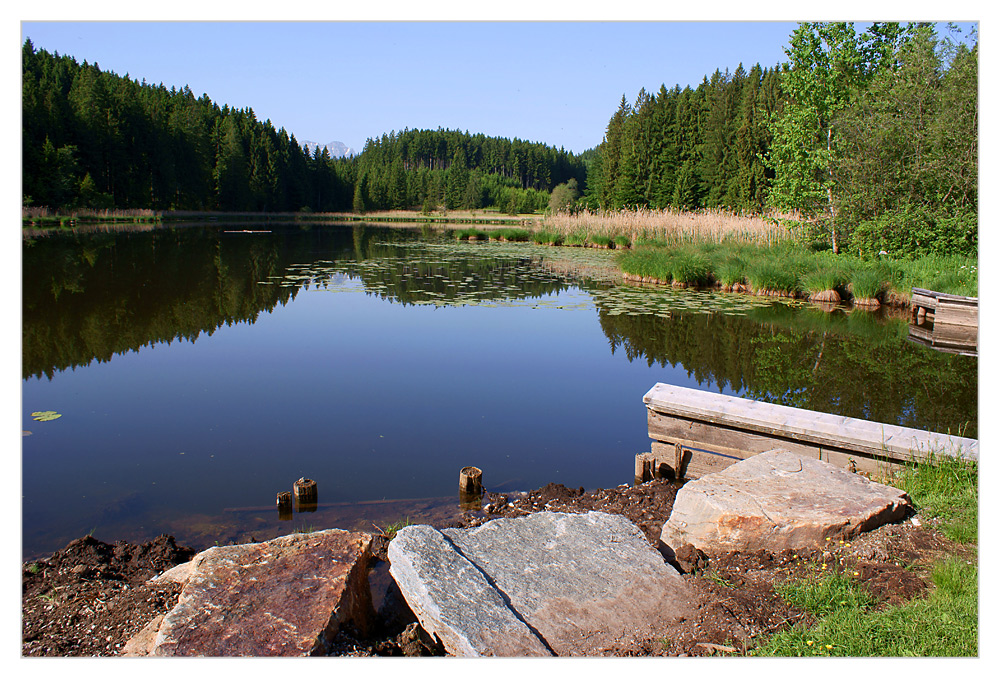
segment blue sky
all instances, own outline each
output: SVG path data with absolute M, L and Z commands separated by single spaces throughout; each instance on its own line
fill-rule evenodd
M 662 84 L 696 85 L 717 68 L 734 70 L 739 63 L 773 66 L 784 58 L 782 50 L 795 23 L 582 22 L 578 23 L 461 22 L 413 23 L 327 22 L 25 22 L 20 29 L 37 47 L 97 63 L 105 70 L 169 87 L 189 85 L 197 96 L 206 93 L 219 104 L 253 108 L 258 117 L 294 133 L 298 139 L 325 143 L 337 139 L 360 151 L 366 139 L 396 129 L 445 127 L 542 142 L 579 153 L 598 144 L 623 94 L 632 102 L 641 87 L 654 91 Z
M 490 135 L 538 141 L 579 153 L 598 144 L 623 94 L 631 103 L 641 88 L 654 92 L 662 85 L 695 86 L 717 69 L 733 71 L 742 62 L 747 70 L 755 63 L 772 67 L 785 59 L 783 51 L 795 22 L 701 22 L 679 21 L 613 22 L 329 22 L 159 22 L 23 21 L 20 36 L 30 38 L 36 47 L 96 63 L 103 69 L 168 87 L 189 85 L 197 97 L 206 92 L 213 101 L 239 108 L 252 107 L 258 117 L 295 134 L 299 141 L 341 141 L 359 151 L 367 139 L 394 130 L 443 127 Z

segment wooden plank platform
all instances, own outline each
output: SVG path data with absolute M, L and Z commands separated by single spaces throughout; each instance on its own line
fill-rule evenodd
M 979 445 L 977 440 L 822 413 L 659 383 L 643 396 L 647 408 L 649 437 L 653 439 L 650 468 L 660 470 L 666 465 L 676 477 L 696 478 L 711 471 L 719 470 L 755 454 L 778 448 L 870 474 L 880 473 L 893 466 L 913 461 L 930 461 L 933 457 L 949 456 L 978 461 Z M 636 476 L 641 471 L 637 459 Z
M 911 288 L 911 306 L 914 317 L 921 313 L 921 309 L 926 314 L 933 314 L 934 325 L 943 324 L 974 327 L 978 328 L 978 298 L 954 295 L 917 288 Z

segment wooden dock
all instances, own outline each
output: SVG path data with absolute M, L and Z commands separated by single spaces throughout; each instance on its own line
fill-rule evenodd
M 917 288 L 911 288 L 911 324 L 909 328 L 909 340 L 944 352 L 975 356 L 978 352 L 978 298 L 953 295 Z
M 978 461 L 979 445 L 977 440 L 885 424 L 658 383 L 643 396 L 647 408 L 649 436 L 652 440 L 651 451 L 636 457 L 636 481 L 657 477 L 696 478 L 725 468 L 748 457 L 777 448 L 870 475 L 879 474 L 894 466 L 915 461 L 927 462 L 946 456 Z

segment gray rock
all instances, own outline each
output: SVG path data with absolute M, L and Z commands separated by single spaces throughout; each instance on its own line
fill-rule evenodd
M 405 599 L 424 629 L 438 639 L 448 653 L 462 657 L 493 656 L 546 656 L 551 654 L 539 638 L 508 606 L 501 595 L 484 576 L 478 567 L 456 551 L 450 541 L 434 528 L 423 524 L 402 528 L 388 546 L 388 556 L 391 564 L 390 571 Z
M 367 534 L 333 530 L 283 536 L 267 542 L 212 548 L 196 555 L 187 569 L 178 570 L 163 581 L 184 581 L 178 604 L 164 616 L 151 646 L 138 638 L 129 650 L 160 656 L 302 656 L 324 653 L 327 643 L 347 621 L 363 632 L 369 628 L 373 614 L 367 577 L 371 538 Z M 147 639 L 151 630 L 141 632 Z
M 762 549 L 769 551 L 822 546 L 828 539 L 847 539 L 904 517 L 911 500 L 903 491 L 865 478 L 816 459 L 804 458 L 786 451 L 768 451 L 686 484 L 677 494 L 671 515 L 661 531 L 661 542 L 676 549 L 687 543 L 710 554 L 736 550 L 751 551 Z
M 410 570 L 398 585 L 423 626 L 431 632 L 442 627 L 462 629 L 465 638 L 475 638 L 480 645 L 474 649 L 478 655 L 530 655 L 522 650 L 495 646 L 507 634 L 499 629 L 484 635 L 481 624 L 502 605 L 556 655 L 603 655 L 614 650 L 625 650 L 639 641 L 664 635 L 675 618 L 691 615 L 695 602 L 680 574 L 666 563 L 635 526 L 624 517 L 600 513 L 574 514 L 543 512 L 519 518 L 494 520 L 474 529 L 446 529 L 439 534 L 427 526 L 405 528 L 389 546 L 394 576 L 398 561 L 420 561 L 423 567 Z M 486 604 L 479 604 L 479 593 L 491 590 L 496 594 L 482 596 Z M 460 655 L 448 641 L 441 637 L 448 651 Z M 430 597 L 437 609 L 420 602 Z M 396 542 L 411 530 L 409 540 Z M 463 565 L 461 576 L 456 571 L 457 565 Z

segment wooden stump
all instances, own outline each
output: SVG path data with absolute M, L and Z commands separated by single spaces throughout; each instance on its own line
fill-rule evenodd
M 482 485 L 482 470 L 476 467 L 469 466 L 464 468 L 460 471 L 459 486 L 460 492 L 471 494 L 481 495 L 483 490 Z
M 287 491 L 278 492 L 276 502 L 279 516 L 279 520 L 283 521 L 292 519 L 293 509 L 292 493 Z
M 461 511 L 478 511 L 482 509 L 482 500 L 483 496 L 479 493 L 469 493 L 459 490 L 459 506 Z
M 318 503 L 318 489 L 316 481 L 302 477 L 293 484 L 293 488 L 298 512 L 309 512 L 316 511 Z
M 635 486 L 654 479 L 673 479 L 675 476 L 674 468 L 667 462 L 652 452 L 645 452 L 636 455 L 635 464 Z

